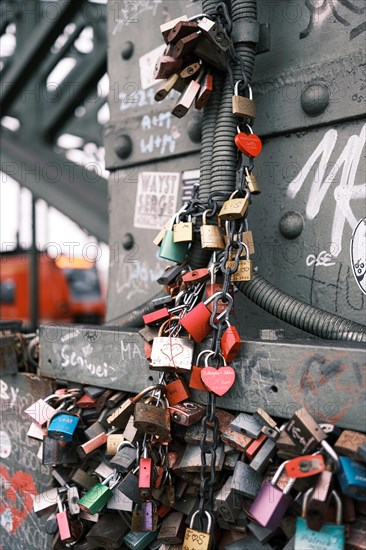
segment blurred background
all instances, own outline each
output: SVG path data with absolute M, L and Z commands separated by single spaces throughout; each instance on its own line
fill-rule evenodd
M 109 256 L 108 246 L 107 173 L 104 167 L 103 126 L 110 119 L 107 99 L 109 84 L 106 68 L 106 1 L 58 1 L 28 0 L 24 1 L 2 1 L 0 7 L 1 135 L 1 199 L 0 316 L 2 320 L 21 319 L 29 329 L 33 329 L 41 322 L 60 321 L 69 322 L 100 323 L 104 320 Z M 39 32 L 33 32 L 36 25 Z

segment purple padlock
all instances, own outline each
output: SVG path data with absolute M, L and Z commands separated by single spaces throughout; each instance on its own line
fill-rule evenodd
M 142 516 L 142 531 L 154 531 L 154 506 L 152 502 L 150 501 L 146 501 L 148 502 L 144 502 L 141 504 Z
M 271 481 L 265 480 L 256 498 L 253 502 L 249 509 L 249 512 L 254 519 L 261 525 L 270 529 L 275 530 L 279 525 L 292 499 L 289 494 L 297 478 L 290 478 L 286 486 L 282 492 L 276 485 L 284 469 L 285 465 L 288 461 L 285 461 L 280 467 L 275 474 Z

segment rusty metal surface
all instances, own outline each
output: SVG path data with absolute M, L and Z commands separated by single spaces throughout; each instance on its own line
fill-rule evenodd
M 23 415 L 23 411 L 38 399 L 42 398 L 52 393 L 52 381 L 43 379 L 31 374 L 21 373 L 13 375 L 1 375 L 0 386 L 0 404 L 1 416 L 0 439 L 0 454 L 1 458 L 0 471 L 1 494 L 0 507 L 0 539 L 2 548 L 8 550 L 49 550 L 51 542 L 50 538 L 44 531 L 44 518 L 40 520 L 33 515 L 33 496 L 45 491 L 51 486 L 51 467 L 43 466 L 37 457 L 40 442 L 27 437 L 27 432 L 31 422 Z
M 319 420 L 335 422 L 341 427 L 362 430 L 366 430 L 363 399 L 366 388 L 366 377 L 364 346 L 358 345 L 306 340 L 296 342 L 296 346 L 289 340 L 259 340 L 243 342 L 241 352 L 233 364 L 236 371 L 236 383 L 225 396 L 217 400 L 218 406 L 232 410 L 253 412 L 260 406 L 273 415 L 289 418 L 295 410 L 304 406 Z M 137 334 L 97 328 L 92 335 L 90 329 L 75 326 L 56 326 L 41 330 L 41 348 L 40 371 L 43 376 L 107 387 L 136 393 L 157 380 L 157 373 L 149 370 L 144 354 L 143 339 Z M 192 397 L 200 403 L 206 399 L 205 393 L 192 391 Z M 202 343 L 197 351 L 204 348 Z

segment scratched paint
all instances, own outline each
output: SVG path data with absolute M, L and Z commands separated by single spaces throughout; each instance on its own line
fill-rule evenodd
M 323 138 L 298 174 L 290 183 L 287 190 L 287 194 L 290 199 L 294 199 L 302 188 L 308 183 L 309 190 L 305 213 L 308 220 L 313 220 L 320 212 L 322 208 L 330 208 L 330 204 L 334 204 L 334 212 L 330 240 L 333 246 L 332 255 L 337 258 L 342 249 L 342 240 L 346 221 L 353 231 L 358 221 L 353 213 L 351 201 L 360 201 L 366 198 L 366 183 L 356 183 L 356 176 L 366 139 L 366 125 L 364 125 L 359 135 L 351 135 L 339 157 L 333 163 L 329 164 L 330 159 L 338 139 L 338 132 L 335 128 L 327 131 Z M 337 173 L 342 169 L 339 179 L 339 184 L 335 185 Z M 332 192 L 335 204 L 329 197 Z M 317 169 L 313 169 L 318 162 Z

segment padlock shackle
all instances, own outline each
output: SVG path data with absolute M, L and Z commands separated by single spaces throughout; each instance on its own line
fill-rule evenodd
M 170 323 L 175 320 L 179 321 L 181 319 L 177 316 L 173 316 L 163 322 L 159 329 L 158 336 L 158 337 L 162 337 L 163 335 L 164 328 Z
M 135 404 L 136 403 L 141 400 L 144 396 L 151 392 L 155 390 L 159 390 L 165 392 L 166 390 L 166 386 L 161 384 L 156 384 L 146 388 L 139 393 L 135 397 L 131 398 L 131 402 Z
M 212 519 L 211 514 L 207 511 L 205 511 L 205 514 L 208 519 L 207 529 L 207 533 L 205 534 L 210 534 L 210 533 L 212 526 Z M 198 513 L 199 515 L 200 511 L 201 510 L 196 510 L 198 511 L 194 512 L 191 518 L 190 527 L 190 529 L 194 529 L 194 521 Z
M 286 464 L 287 464 L 291 461 L 290 460 L 286 460 L 286 461 L 282 463 L 278 469 L 270 482 L 271 485 L 275 487 L 283 472 Z M 285 495 L 289 493 L 296 482 L 297 478 L 290 478 L 282 492 Z
M 330 496 L 334 498 L 336 505 L 336 525 L 342 525 L 343 508 L 342 501 L 338 494 L 335 490 L 331 490 Z M 310 497 L 315 490 L 315 487 L 310 487 L 305 493 L 303 500 L 302 512 L 301 517 L 306 520 L 307 515 Z
M 331 447 L 327 441 L 324 440 L 321 442 L 321 446 L 325 452 L 328 457 L 332 460 L 334 469 L 333 472 L 335 473 L 340 469 L 340 465 L 339 458 L 337 454 L 333 448 Z
M 217 354 L 222 358 L 223 362 L 223 366 L 227 366 L 227 363 L 224 357 L 221 353 Z M 209 366 L 208 365 L 209 355 L 207 355 L 207 357 L 205 359 L 205 367 Z M 212 352 L 213 355 L 216 352 Z
M 244 83 L 244 81 L 243 80 L 239 80 L 235 83 L 234 90 L 234 96 L 239 96 L 239 87 L 240 83 Z M 245 85 L 245 90 L 248 89 L 249 95 L 249 99 L 252 100 L 253 98 L 252 89 L 249 83 L 247 83 L 246 87 Z
M 204 350 L 200 352 L 196 358 L 196 363 L 198 363 L 200 359 L 201 356 L 205 354 L 209 354 L 210 355 L 214 354 L 214 351 L 210 350 Z
M 202 19 L 205 18 L 211 21 L 212 21 L 212 17 L 204 13 L 200 13 L 202 14 L 195 15 L 188 18 L 188 22 L 194 21 L 198 19 Z
M 241 123 L 246 127 L 249 129 L 249 134 L 254 134 L 254 133 L 251 126 L 247 123 Z M 242 131 L 244 130 L 241 130 L 240 126 L 242 125 L 238 124 L 237 127 L 237 132 L 238 134 L 242 132 L 244 133 L 246 133 Z

